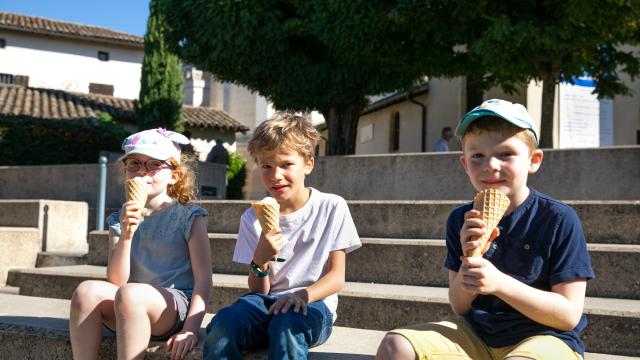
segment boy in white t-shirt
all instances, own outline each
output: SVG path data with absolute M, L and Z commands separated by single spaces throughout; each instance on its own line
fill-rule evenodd
M 345 281 L 345 259 L 347 253 L 360 247 L 361 243 L 345 200 L 336 195 L 324 193 L 304 185 L 305 177 L 310 174 L 314 166 L 314 150 L 320 135 L 307 119 L 290 113 L 279 113 L 256 128 L 248 149 L 258 165 L 265 188 L 280 205 L 279 229 L 263 232 L 253 209 L 248 209 L 242 216 L 233 261 L 250 265 L 248 281 L 251 292 L 243 296 L 234 304 L 220 310 L 208 326 L 203 355 L 204 359 L 242 359 L 242 351 L 268 347 L 269 359 L 306 359 L 309 348 L 323 343 L 330 337 L 338 303 L 337 292 L 343 288 Z M 280 263 L 276 258 L 287 259 Z

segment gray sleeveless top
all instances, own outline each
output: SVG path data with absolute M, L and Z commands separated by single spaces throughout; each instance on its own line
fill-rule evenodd
M 133 237 L 130 258 L 130 270 L 129 283 L 145 283 L 157 287 L 174 288 L 184 291 L 190 299 L 194 284 L 194 280 L 189 253 L 188 244 L 190 237 L 192 224 L 196 216 L 207 216 L 207 211 L 195 204 L 189 204 L 183 205 L 177 202 L 159 213 L 144 217 Z M 116 234 L 121 235 L 119 219 L 120 211 L 118 210 L 110 215 L 107 220 L 110 227 Z

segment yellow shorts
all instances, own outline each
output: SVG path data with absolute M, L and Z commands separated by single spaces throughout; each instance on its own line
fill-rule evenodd
M 453 318 L 441 322 L 412 325 L 407 327 L 390 331 L 390 333 L 400 334 L 410 341 L 417 355 L 417 359 L 421 360 L 472 359 L 488 359 L 499 360 L 516 356 L 539 360 L 556 359 L 582 360 L 581 355 L 573 350 L 561 340 L 551 335 L 533 336 L 513 345 L 495 348 L 487 346 L 475 333 L 471 326 L 462 318 Z

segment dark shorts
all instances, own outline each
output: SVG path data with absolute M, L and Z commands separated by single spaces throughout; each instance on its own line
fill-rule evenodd
M 178 317 L 173 327 L 163 335 L 157 336 L 152 335 L 150 339 L 152 341 L 164 341 L 169 339 L 173 335 L 182 330 L 187 314 L 190 304 L 190 300 L 187 296 L 185 292 L 181 290 L 170 288 L 163 288 L 171 294 L 175 302 L 178 315 Z M 115 335 L 115 330 L 111 329 L 107 325 L 103 323 L 103 325 L 108 332 Z

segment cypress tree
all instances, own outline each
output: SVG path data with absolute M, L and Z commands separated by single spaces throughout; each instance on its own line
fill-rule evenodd
M 147 25 L 147 31 L 144 38 L 144 56 L 142 68 L 140 93 L 136 108 L 138 126 L 140 130 L 158 127 L 179 131 L 183 129 L 181 119 L 183 95 L 183 81 L 181 71 L 181 65 L 178 57 L 169 51 L 164 36 L 167 29 L 166 19 L 159 6 L 157 0 L 150 0 L 150 12 Z

